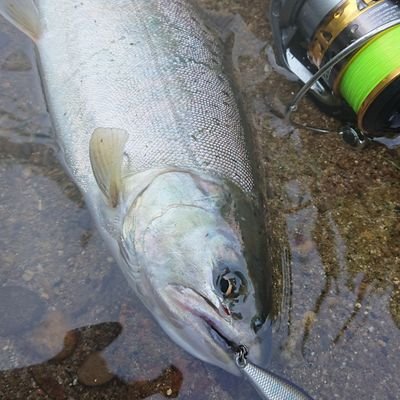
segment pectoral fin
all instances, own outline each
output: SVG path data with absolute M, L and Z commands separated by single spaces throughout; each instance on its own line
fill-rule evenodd
M 124 148 L 128 138 L 128 134 L 125 130 L 106 128 L 96 128 L 91 137 L 89 150 L 92 169 L 97 183 L 99 187 L 110 203 L 112 207 L 117 207 L 122 184 L 122 167 Z
M 34 40 L 39 38 L 41 31 L 40 15 L 38 9 L 33 0 L 0 0 L 0 13 L 10 22 Z

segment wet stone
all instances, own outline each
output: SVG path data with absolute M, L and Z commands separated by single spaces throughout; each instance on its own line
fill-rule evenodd
M 47 394 L 53 400 L 63 400 L 67 399 L 67 394 L 66 396 L 65 390 L 63 386 L 60 382 L 60 377 L 54 374 L 54 376 L 45 369 L 43 368 L 39 368 L 37 369 L 33 369 L 31 373 L 34 380 L 36 384 L 44 394 Z
M 48 313 L 43 322 L 32 331 L 28 340 L 30 346 L 34 352 L 44 358 L 50 359 L 50 358 L 56 361 L 61 361 L 69 357 L 75 349 L 79 340 L 79 331 L 70 331 L 70 326 L 66 317 L 60 311 L 53 311 Z
M 137 381 L 129 385 L 129 398 L 136 399 L 144 399 L 157 394 L 161 394 L 167 398 L 177 398 L 179 394 L 183 380 L 182 372 L 172 365 L 161 373 L 160 376 L 153 380 Z
M 76 348 L 80 338 L 80 333 L 76 330 L 71 331 L 67 332 L 64 338 L 64 342 L 63 349 L 54 357 L 53 358 L 54 361 L 62 361 L 71 356 Z
M 38 294 L 35 293 L 28 289 L 18 286 L 5 286 L 0 288 L 0 313 L 1 317 L 0 324 L 0 336 L 5 336 L 16 335 L 33 328 L 35 326 L 41 321 L 46 308 L 45 304 Z
M 28 71 L 32 69 L 32 64 L 28 56 L 22 51 L 15 51 L 8 56 L 4 62 L 1 67 L 1 69 L 8 71 L 15 71 L 17 72 Z
M 90 354 L 78 371 L 78 378 L 79 382 L 87 386 L 98 386 L 103 385 L 107 383 L 113 379 L 114 375 L 108 369 L 106 362 L 102 356 L 100 352 Z

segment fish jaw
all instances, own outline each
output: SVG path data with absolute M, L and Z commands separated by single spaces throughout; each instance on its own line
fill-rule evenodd
M 165 290 L 164 296 L 173 309 L 179 325 L 164 324 L 163 328 L 181 347 L 194 356 L 199 359 L 217 366 L 237 376 L 239 372 L 234 363 L 234 344 L 225 335 L 221 333 L 222 328 L 218 329 L 217 326 L 224 327 L 229 324 L 229 318 L 220 314 L 216 309 L 214 305 L 212 305 L 192 289 L 174 285 L 169 285 Z
M 263 320 L 262 329 L 255 331 L 251 321 L 261 313 L 257 304 L 254 280 L 249 273 L 238 222 L 233 219 L 230 208 L 237 210 L 235 204 L 231 204 L 232 198 L 223 184 L 217 179 L 201 176 L 186 171 L 171 171 L 157 176 L 137 197 L 123 224 L 123 233 L 125 269 L 133 272 L 132 259 L 136 266 L 141 266 L 130 277 L 137 294 L 165 331 L 175 342 L 197 358 L 220 367 L 235 375 L 239 372 L 234 362 L 235 352 L 239 345 L 245 345 L 250 351 L 250 359 L 260 365 L 267 364 L 270 346 L 269 339 L 270 325 L 268 320 Z M 242 280 L 244 293 L 233 299 L 224 298 L 219 283 L 223 274 L 234 275 Z
M 234 360 L 240 345 L 245 345 L 249 352 L 251 361 L 258 365 L 268 365 L 271 352 L 271 326 L 267 324 L 262 335 L 256 335 L 240 324 L 237 327 L 231 317 L 225 313 L 224 308 L 213 304 L 201 294 L 190 288 L 173 285 L 169 285 L 165 291 L 165 296 L 172 305 L 180 321 L 180 328 L 163 325 L 164 330 L 183 348 L 188 352 L 201 360 L 219 367 L 234 375 L 241 375 Z

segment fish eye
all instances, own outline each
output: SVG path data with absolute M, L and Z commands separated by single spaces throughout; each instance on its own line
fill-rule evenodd
M 245 287 L 245 280 L 242 274 L 238 272 L 230 272 L 229 270 L 225 270 L 219 277 L 217 280 L 217 286 L 225 298 L 236 298 L 245 293 L 246 288 Z
M 229 296 L 232 293 L 233 285 L 231 280 L 224 278 L 226 277 L 221 277 L 220 282 L 220 287 L 221 291 L 225 296 Z

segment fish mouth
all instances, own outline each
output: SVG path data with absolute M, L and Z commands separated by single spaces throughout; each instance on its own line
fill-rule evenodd
M 200 315 L 199 317 L 203 320 L 210 334 L 210 335 L 214 340 L 217 343 L 224 349 L 231 352 L 236 353 L 238 350 L 239 346 L 233 341 L 227 338 L 216 325 L 213 321 L 205 316 Z
M 203 321 L 206 328 L 216 343 L 220 345 L 223 349 L 229 352 L 236 352 L 239 347 L 235 342 L 227 337 L 217 325 L 216 321 L 208 317 L 205 313 L 197 312 L 194 310 L 191 311 L 198 317 Z M 226 321 L 228 320 L 221 315 L 221 310 L 219 309 L 203 295 L 195 290 L 196 289 L 191 289 L 194 293 L 204 301 L 217 315 L 221 317 L 222 321 Z
M 249 360 L 258 365 L 267 365 L 269 356 L 268 347 L 261 346 L 260 338 L 256 337 L 252 332 L 247 332 L 243 324 L 238 325 L 224 306 L 211 292 L 209 297 L 193 288 L 177 284 L 169 284 L 164 290 L 169 304 L 169 308 L 173 313 L 176 328 L 171 336 L 186 350 L 197 358 L 220 367 L 235 375 L 240 373 L 235 362 L 235 356 L 243 345 L 247 347 L 251 353 Z
M 225 351 L 231 353 L 235 353 L 239 347 L 239 346 L 234 340 L 229 338 L 222 326 L 229 323 L 230 318 L 223 306 L 219 308 L 206 297 L 193 288 L 185 287 L 177 285 L 173 285 L 176 292 L 179 292 L 184 295 L 186 302 L 184 303 L 178 298 L 174 299 L 176 304 L 181 308 L 192 313 L 196 317 L 202 321 L 202 324 L 216 344 Z M 203 305 L 206 311 L 202 311 L 198 303 L 199 299 Z

